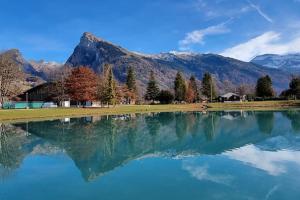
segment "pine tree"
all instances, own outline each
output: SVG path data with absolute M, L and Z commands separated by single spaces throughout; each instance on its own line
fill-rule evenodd
M 136 92 L 136 82 L 134 70 L 132 66 L 130 66 L 127 72 L 127 74 L 126 85 L 129 90 L 133 92 Z
M 108 70 L 107 78 L 106 82 L 105 91 L 105 102 L 109 105 L 115 105 L 116 103 L 116 83 L 114 79 L 112 68 L 110 67 Z
M 202 94 L 211 100 L 216 97 L 216 93 L 215 86 L 214 82 L 210 73 L 205 73 L 203 77 L 202 84 Z
M 150 73 L 149 81 L 147 87 L 145 98 L 147 100 L 152 101 L 156 100 L 159 94 L 159 92 L 160 92 L 155 79 L 154 73 L 152 70 Z
M 272 97 L 274 96 L 274 92 L 272 86 L 272 82 L 271 78 L 267 75 L 263 77 L 262 77 L 257 80 L 256 89 L 256 96 L 265 98 L 268 97 Z
M 177 72 L 177 74 L 175 78 L 174 85 L 175 96 L 175 100 L 180 102 L 185 100 L 186 96 L 186 92 L 187 90 L 185 81 L 181 73 L 179 72 Z

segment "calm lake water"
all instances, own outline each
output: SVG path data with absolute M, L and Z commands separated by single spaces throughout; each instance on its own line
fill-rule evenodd
M 37 122 L 28 122 L 12 124 L 1 124 L 0 147 L 0 199 L 5 200 L 102 199 L 106 200 L 161 199 L 231 199 L 286 199 L 291 200 L 300 198 L 300 111 L 292 110 L 279 112 L 212 112 L 204 114 L 200 113 L 165 113 L 79 118 Z

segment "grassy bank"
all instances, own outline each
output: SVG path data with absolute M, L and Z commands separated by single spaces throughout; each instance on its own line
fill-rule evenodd
M 137 113 L 158 112 L 162 112 L 185 111 L 198 111 L 202 110 L 201 108 L 201 104 L 181 104 L 179 105 L 131 105 L 117 106 L 113 108 L 59 108 L 45 109 L 11 110 L 0 110 L 0 121 L 21 121 L 27 119 L 33 120 L 36 119 L 41 119 L 50 118 L 48 119 L 67 117 L 74 117 L 98 115 L 113 115 L 122 114 Z
M 296 100 L 292 100 L 288 101 L 262 101 L 248 102 L 220 103 L 209 103 L 208 106 L 208 110 L 214 111 L 221 110 L 233 110 L 237 109 L 250 110 L 274 110 L 290 108 L 300 108 L 300 100 L 294 101 Z
M 202 111 L 202 104 L 183 104 L 175 105 L 171 105 L 131 105 L 117 106 L 113 108 L 58 108 L 48 109 L 8 110 L 0 110 L 0 121 L 19 121 L 28 120 L 51 119 L 69 117 L 91 116 L 102 115 L 112 115 L 125 114 L 136 113 L 159 112 L 188 111 Z M 300 108 L 300 100 L 296 101 L 267 101 L 253 102 L 231 103 L 208 103 L 208 110 L 212 111 L 225 110 L 241 110 L 239 109 L 248 110 L 276 110 L 290 108 Z

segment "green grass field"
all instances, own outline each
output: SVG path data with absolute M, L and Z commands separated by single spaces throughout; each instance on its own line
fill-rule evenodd
M 208 110 L 216 111 L 219 110 L 228 110 L 232 109 L 232 110 L 236 109 L 251 110 L 274 110 L 290 108 L 300 108 L 300 100 L 291 100 L 289 101 L 264 101 L 246 102 L 242 102 L 216 103 L 209 103 L 208 106 Z
M 0 121 L 19 121 L 30 120 L 51 119 L 55 119 L 65 117 L 95 116 L 98 115 L 112 115 L 125 114 L 136 113 L 159 112 L 188 111 L 203 111 L 202 104 L 172 104 L 170 105 L 125 105 L 108 108 L 63 108 L 41 109 L 36 109 L 4 110 L 0 110 Z M 208 103 L 208 111 L 229 110 L 241 110 L 239 109 L 248 110 L 276 110 L 290 108 L 300 108 L 300 100 L 296 101 L 269 101 L 253 102 L 231 103 Z
M 135 113 L 158 112 L 162 112 L 185 111 L 198 111 L 202 110 L 201 104 L 173 104 L 171 105 L 127 105 L 119 106 L 108 108 L 62 108 L 40 109 L 32 109 L 24 110 L 26 109 L 16 110 L 0 110 L 0 121 L 21 121 L 27 119 L 33 120 L 36 119 L 43 119 L 47 118 L 51 119 L 65 117 L 72 117 L 103 115 L 109 115 L 126 114 Z

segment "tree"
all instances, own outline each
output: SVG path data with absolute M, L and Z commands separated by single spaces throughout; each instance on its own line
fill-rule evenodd
M 95 100 L 96 98 L 97 75 L 89 68 L 81 66 L 72 70 L 70 76 L 66 79 L 66 83 L 67 91 L 72 100 L 79 102 L 90 101 Z
M 132 66 L 130 66 L 127 72 L 127 77 L 126 82 L 127 90 L 128 90 L 124 96 L 126 98 L 126 102 L 129 103 L 133 100 L 137 99 L 138 93 L 138 92 L 136 84 L 136 80 L 134 70 Z
M 211 100 L 216 97 L 216 93 L 215 86 L 214 82 L 210 73 L 208 73 L 208 72 L 204 74 L 202 81 L 202 94 Z
M 159 94 L 157 99 L 159 100 L 161 104 L 169 104 L 173 102 L 174 98 L 174 96 L 170 91 L 166 90 L 161 90 Z
M 136 92 L 136 82 L 134 70 L 132 66 L 130 66 L 127 73 L 126 85 L 128 89 L 134 92 Z
M 154 73 L 152 70 L 150 73 L 149 81 L 147 87 L 145 98 L 146 100 L 153 101 L 157 99 L 159 93 L 159 89 L 156 82 L 155 78 Z
M 247 84 L 240 84 L 240 85 L 236 87 L 236 93 L 241 96 L 246 95 L 255 95 L 255 85 Z
M 70 98 L 67 92 L 66 81 L 67 78 L 71 73 L 72 68 L 66 65 L 64 66 L 58 70 L 53 71 L 50 75 L 50 80 L 53 84 L 55 88 L 54 87 L 55 94 L 52 94 L 55 96 L 55 100 L 59 102 L 61 102 L 69 99 Z
M 225 93 L 234 92 L 235 92 L 236 89 L 233 83 L 229 80 L 226 80 L 223 82 L 223 86 Z
M 186 84 L 184 79 L 181 73 L 179 72 L 178 71 L 174 81 L 175 100 L 180 102 L 185 100 L 186 96 Z
M 20 92 L 20 88 L 19 86 L 20 82 L 22 82 L 24 78 L 24 74 L 22 71 L 21 67 L 18 63 L 14 61 L 13 56 L 13 52 L 9 51 L 0 55 L 0 102 L 2 107 L 5 100 L 6 99 L 8 99 L 16 95 Z
M 115 105 L 116 103 L 116 81 L 114 79 L 112 67 L 110 66 L 108 70 L 108 71 L 105 83 L 104 94 L 104 102 L 108 104 L 109 105 Z
M 295 98 L 300 98 L 300 76 L 297 76 L 293 77 L 289 84 L 289 89 L 282 91 L 283 92 L 279 95 L 282 97 L 291 98 L 291 97 L 297 99 Z
M 199 91 L 198 88 L 196 81 L 196 78 L 193 76 L 191 76 L 189 82 L 187 91 L 186 96 L 186 101 L 190 103 L 194 103 L 198 101 L 199 101 L 200 97 Z
M 195 101 L 195 91 L 194 93 L 192 86 L 191 88 L 191 84 L 189 84 L 188 87 L 186 94 L 186 101 L 189 103 L 194 103 Z
M 121 102 L 127 104 L 137 103 L 136 100 L 137 98 L 136 93 L 133 92 L 126 87 L 128 86 L 118 85 L 116 91 L 116 96 L 117 102 Z
M 300 98 L 300 78 L 299 76 L 297 77 L 293 77 L 293 78 L 290 83 L 289 85 L 290 89 L 290 93 L 296 97 L 296 98 Z
M 105 63 L 102 69 L 104 69 L 103 70 L 99 77 L 98 77 L 96 89 L 96 95 L 97 99 L 101 102 L 101 105 L 106 104 L 109 106 L 110 105 L 115 105 L 117 102 L 117 96 L 118 98 L 117 89 L 117 84 L 114 78 L 113 73 L 112 66 L 109 64 Z
M 268 97 L 273 97 L 274 95 L 274 91 L 273 91 L 271 78 L 267 75 L 263 77 L 262 77 L 257 80 L 256 89 L 256 96 L 265 98 Z
M 256 120 L 259 128 L 259 129 L 262 133 L 271 134 L 273 129 L 274 123 L 274 113 L 272 112 L 259 112 L 255 113 Z

